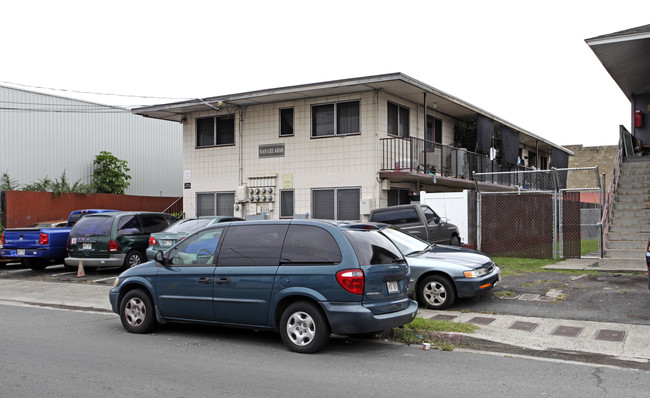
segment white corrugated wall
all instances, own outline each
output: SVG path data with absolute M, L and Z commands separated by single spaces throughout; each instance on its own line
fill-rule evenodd
M 0 173 L 6 172 L 21 185 L 29 184 L 47 177 L 51 179 L 60 178 L 64 170 L 71 184 L 79 180 L 89 184 L 93 170 L 93 159 L 102 151 L 108 151 L 118 158 L 128 162 L 131 185 L 126 193 L 132 195 L 165 196 L 182 196 L 182 124 L 136 116 L 126 109 L 0 86 Z

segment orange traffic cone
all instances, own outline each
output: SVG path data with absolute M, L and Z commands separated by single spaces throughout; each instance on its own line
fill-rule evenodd
M 82 261 L 83 260 L 79 260 L 78 269 L 77 277 L 82 277 L 86 276 L 85 273 Z

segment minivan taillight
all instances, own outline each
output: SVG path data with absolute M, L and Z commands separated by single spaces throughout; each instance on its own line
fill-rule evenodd
M 39 245 L 48 245 L 49 243 L 49 236 L 45 233 L 40 233 L 39 238 Z
M 108 245 L 109 251 L 110 252 L 116 252 L 119 250 L 119 246 L 117 242 L 114 240 L 110 240 Z
M 336 279 L 339 284 L 347 291 L 353 294 L 362 295 L 364 291 L 364 276 L 363 272 L 359 269 L 352 269 L 348 270 L 343 270 L 336 273 Z
M 150 236 L 149 239 L 149 245 L 157 245 L 157 240 L 152 236 Z

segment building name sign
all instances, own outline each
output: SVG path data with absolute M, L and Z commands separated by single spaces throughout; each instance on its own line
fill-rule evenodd
M 258 152 L 259 158 L 274 157 L 285 157 L 285 145 L 282 143 L 278 144 L 259 145 Z

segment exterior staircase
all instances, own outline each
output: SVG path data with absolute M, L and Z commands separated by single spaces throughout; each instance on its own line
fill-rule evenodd
M 607 236 L 603 259 L 601 261 L 601 266 L 614 269 L 618 267 L 629 269 L 637 269 L 641 271 L 647 271 L 645 256 L 647 246 L 650 235 L 650 158 L 626 158 L 621 167 L 621 172 L 618 182 L 609 229 Z

